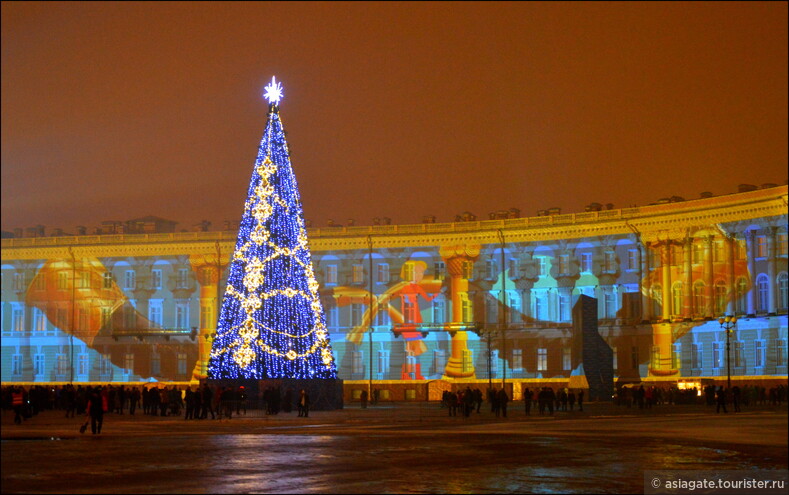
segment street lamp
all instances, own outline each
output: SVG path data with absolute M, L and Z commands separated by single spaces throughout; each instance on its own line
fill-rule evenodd
M 726 349 L 727 371 L 727 389 L 731 389 L 730 353 L 730 334 L 735 326 L 737 321 L 736 316 L 727 316 L 718 318 L 720 325 L 726 332 Z

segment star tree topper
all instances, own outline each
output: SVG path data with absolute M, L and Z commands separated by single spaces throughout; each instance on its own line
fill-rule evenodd
M 265 87 L 266 91 L 264 96 L 271 104 L 278 105 L 280 101 L 283 97 L 283 89 L 281 83 L 275 81 L 275 76 L 273 76 L 270 84 Z

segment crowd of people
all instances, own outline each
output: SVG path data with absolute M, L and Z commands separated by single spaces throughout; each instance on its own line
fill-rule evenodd
M 731 404 L 735 412 L 739 412 L 741 406 L 758 405 L 768 405 L 781 406 L 787 399 L 787 387 L 782 384 L 768 388 L 756 385 L 746 385 L 742 387 L 735 385 L 730 388 L 710 384 L 703 387 L 701 391 L 695 387 L 684 389 L 680 389 L 675 386 L 668 386 L 664 387 L 651 385 L 637 384 L 633 386 L 622 386 L 618 387 L 614 396 L 614 404 L 630 408 L 649 409 L 653 406 L 683 404 L 705 404 L 709 406 L 717 405 L 717 411 L 728 412 L 726 405 Z
M 234 412 L 238 415 L 247 413 L 248 397 L 245 386 L 213 386 L 206 384 L 199 386 L 180 387 L 175 385 L 167 386 L 86 385 L 47 386 L 37 385 L 27 388 L 17 384 L 2 388 L 2 408 L 14 411 L 14 423 L 19 424 L 44 410 L 58 410 L 64 412 L 65 418 L 86 415 L 86 424 L 90 422 L 92 434 L 101 434 L 104 413 L 135 415 L 139 414 L 157 416 L 182 416 L 187 420 L 232 418 Z M 278 414 L 281 410 L 289 414 L 294 404 L 293 393 L 289 388 L 284 391 L 277 387 L 270 387 L 260 393 L 259 401 L 267 414 Z M 302 390 L 296 403 L 301 416 L 309 416 L 309 395 Z

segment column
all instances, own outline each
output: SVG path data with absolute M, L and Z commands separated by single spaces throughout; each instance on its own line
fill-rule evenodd
M 211 260 L 206 256 L 190 256 L 190 262 L 200 285 L 199 304 L 200 310 L 199 333 L 197 338 L 198 346 L 198 358 L 192 373 L 192 380 L 198 380 L 207 377 L 207 369 L 219 315 L 218 298 L 219 268 L 215 260 Z M 203 317 L 205 307 L 210 308 L 211 319 L 207 319 Z
M 712 317 L 713 315 L 714 288 L 713 271 L 713 254 L 712 250 L 713 244 L 713 236 L 709 235 L 704 240 L 704 271 L 705 293 L 705 306 L 702 314 L 706 317 Z
M 667 239 L 661 247 L 661 254 L 662 276 L 661 280 L 662 286 L 662 320 L 669 320 L 671 313 L 671 284 L 670 261 L 670 243 Z
M 683 315 L 687 318 L 692 318 L 694 313 L 693 302 L 693 287 L 692 264 L 693 238 L 689 236 L 686 239 L 683 251 L 684 273 L 683 302 Z
M 648 251 L 649 247 L 649 242 L 645 245 L 639 245 L 640 271 L 640 282 L 642 320 L 651 320 L 652 319 L 651 287 L 651 283 L 649 275 Z
M 747 314 L 751 315 L 755 314 L 755 273 L 754 250 L 754 237 L 752 229 L 745 232 L 746 244 L 746 251 L 749 282 L 749 286 L 747 296 Z
M 768 262 L 768 313 L 774 315 L 778 304 L 776 299 L 778 296 L 776 288 L 776 266 L 777 250 L 776 239 L 777 227 L 770 227 L 767 234 Z
M 736 311 L 736 301 L 737 295 L 735 283 L 735 268 L 734 263 L 736 243 L 736 236 L 732 235 L 726 237 L 726 257 L 727 267 L 728 289 L 728 293 L 726 314 L 734 315 Z
M 440 247 L 440 253 L 445 262 L 447 270 L 450 276 L 450 290 L 452 305 L 452 323 L 463 323 L 462 296 L 468 293 L 468 279 L 464 277 L 463 268 L 463 262 L 474 262 L 479 254 L 479 246 L 461 246 Z M 467 331 L 455 331 L 451 338 L 451 356 L 448 358 L 444 373 L 447 378 L 468 378 L 476 376 L 473 368 L 463 371 L 463 361 L 464 353 L 468 351 L 468 338 Z

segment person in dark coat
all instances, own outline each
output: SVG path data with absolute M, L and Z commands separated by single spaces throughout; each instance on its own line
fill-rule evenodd
M 308 417 L 309 413 L 309 409 L 310 403 L 309 396 L 303 388 L 300 392 L 300 396 L 298 402 L 298 417 Z
M 103 425 L 104 403 L 101 393 L 100 387 L 93 391 L 89 397 L 87 408 L 87 412 L 90 417 L 92 434 L 100 434 Z

